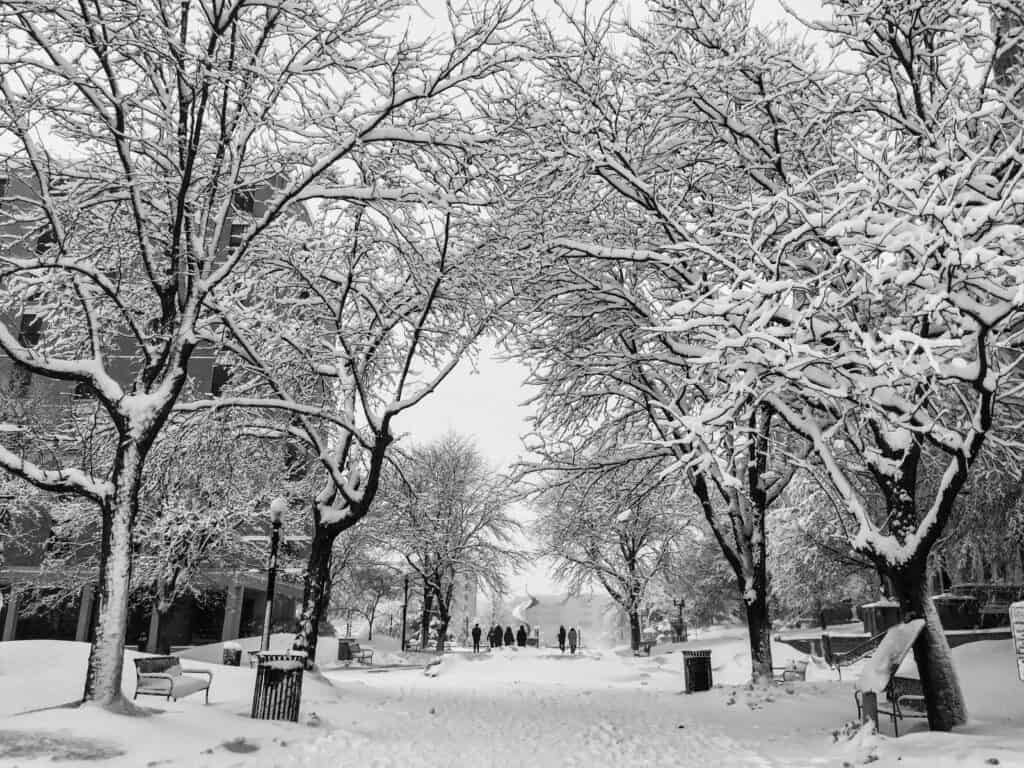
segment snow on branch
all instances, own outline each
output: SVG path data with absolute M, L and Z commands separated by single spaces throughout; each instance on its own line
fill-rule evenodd
M 45 469 L 14 453 L 0 442 L 0 468 L 1 468 L 41 489 L 57 492 L 68 492 L 78 494 L 103 505 L 113 492 L 112 484 L 95 478 L 79 469 L 70 468 L 60 469 Z M 0 424 L 0 435 L 5 431 Z

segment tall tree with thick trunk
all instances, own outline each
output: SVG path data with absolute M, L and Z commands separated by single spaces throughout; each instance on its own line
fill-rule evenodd
M 309 221 L 311 203 L 431 198 L 431 192 L 387 172 L 369 188 L 352 181 L 361 162 L 378 170 L 391 147 L 462 145 L 471 140 L 445 126 L 435 135 L 429 129 L 433 117 L 456 114 L 436 102 L 465 92 L 473 83 L 502 70 L 508 59 L 501 45 L 511 14 L 505 7 L 457 26 L 447 50 L 434 40 L 389 46 L 378 31 L 401 18 L 406 6 L 396 0 L 184 2 L 100 0 L 88 3 L 12 0 L 0 6 L 0 36 L 5 52 L 0 74 L 0 126 L 9 178 L 0 201 L 0 351 L 20 373 L 95 403 L 100 427 L 116 434 L 109 453 L 86 465 L 76 451 L 13 442 L 10 435 L 26 427 L 22 419 L 4 417 L 0 467 L 46 491 L 79 496 L 96 504 L 102 517 L 98 617 L 83 697 L 112 709 L 124 709 L 120 686 L 132 549 L 142 479 L 153 444 L 199 370 L 197 350 L 205 349 L 203 365 L 209 371 L 212 346 L 230 358 L 248 329 L 234 321 L 255 305 L 272 304 L 279 286 L 252 280 L 254 258 L 285 251 L 298 222 Z M 388 418 L 367 425 L 378 445 L 368 451 L 367 466 L 378 468 L 390 436 Z M 360 498 L 372 497 L 372 468 L 365 488 L 332 464 L 338 484 Z M 320 410 L 275 397 L 271 407 L 296 410 L 311 419 Z M 328 509 L 338 494 L 329 493 L 319 503 Z
M 688 23 L 687 4 L 656 5 L 650 26 L 634 34 L 635 45 L 620 55 L 611 41 L 615 25 L 608 14 L 574 20 L 575 39 L 562 39 L 555 31 L 539 31 L 537 66 L 543 89 L 496 104 L 493 116 L 522 168 L 495 235 L 520 252 L 528 242 L 542 278 L 522 287 L 523 310 L 515 350 L 534 368 L 533 383 L 541 386 L 536 430 L 552 468 L 577 466 L 612 442 L 626 448 L 614 461 L 663 457 L 689 486 L 735 575 L 751 624 L 752 676 L 770 678 L 766 516 L 798 465 L 785 459 L 801 447 L 771 428 L 773 413 L 746 390 L 746 383 L 705 360 L 702 321 L 684 329 L 673 323 L 683 305 L 708 293 L 722 280 L 743 291 L 742 272 L 758 254 L 738 247 L 728 258 L 703 243 L 750 232 L 750 218 L 760 216 L 749 194 L 753 176 L 736 157 L 754 148 L 759 163 L 783 150 L 813 158 L 827 154 L 830 143 L 820 124 L 800 124 L 806 108 L 777 111 L 793 80 L 808 81 L 789 41 L 772 41 L 742 27 L 740 13 L 706 23 Z M 745 103 L 745 125 L 714 118 L 713 98 Z M 668 58 L 675 53 L 692 66 L 675 81 L 658 73 L 674 68 Z M 731 129 L 751 131 L 758 139 L 736 141 Z M 770 162 L 769 182 L 782 187 Z M 780 119 L 800 130 L 778 131 Z
M 887 576 L 906 612 L 927 620 L 915 650 L 932 730 L 947 730 L 965 721 L 966 709 L 942 628 L 927 596 L 927 557 L 948 522 L 987 437 L 995 431 L 996 393 L 1017 391 L 1020 301 L 1016 288 L 1024 263 L 1015 208 L 1022 196 L 1019 173 L 1022 144 L 1016 92 L 1001 85 L 990 70 L 977 79 L 960 67 L 963 60 L 989 60 L 1001 44 L 981 20 L 957 3 L 937 2 L 924 7 L 851 1 L 834 4 L 836 44 L 841 51 L 860 60 L 860 69 L 804 78 L 803 89 L 780 98 L 764 125 L 775 130 L 754 132 L 751 120 L 729 113 L 734 97 L 693 78 L 692 59 L 665 46 L 659 57 L 679 75 L 668 80 L 730 139 L 756 205 L 748 209 L 745 234 L 739 238 L 708 225 L 695 230 L 694 250 L 716 253 L 722 267 L 715 286 L 677 305 L 674 326 L 689 346 L 688 360 L 714 365 L 741 384 L 735 396 L 763 404 L 806 440 L 836 502 L 854 522 L 849 543 Z M 732 39 L 748 26 L 741 7 L 724 4 L 717 11 L 695 5 L 676 19 L 702 49 Z M 786 115 L 804 109 L 807 123 L 837 127 L 817 165 L 785 149 L 785 138 L 796 128 Z M 817 92 L 835 93 L 832 100 L 807 97 Z M 949 125 L 965 126 L 949 136 Z

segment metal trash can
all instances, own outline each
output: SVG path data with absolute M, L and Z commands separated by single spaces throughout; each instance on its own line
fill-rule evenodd
M 901 613 L 899 604 L 887 601 L 879 601 L 861 606 L 861 616 L 865 632 L 872 637 L 884 633 L 890 628 L 900 623 L 901 619 Z
M 225 645 L 222 650 L 222 662 L 224 665 L 235 666 L 240 666 L 242 651 L 240 647 Z
M 687 692 L 695 692 L 711 690 L 712 684 L 711 650 L 683 650 L 684 685 Z
M 337 661 L 353 661 L 353 655 L 350 643 L 354 642 L 354 638 L 338 638 L 338 650 Z
M 278 653 L 260 652 L 258 656 L 257 671 L 251 715 L 253 719 L 272 719 L 298 722 L 303 674 L 306 656 L 304 653 Z

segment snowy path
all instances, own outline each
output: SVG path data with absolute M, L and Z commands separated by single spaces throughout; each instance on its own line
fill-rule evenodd
M 453 653 L 426 675 L 423 669 L 349 669 L 305 676 L 300 724 L 249 719 L 254 670 L 190 662 L 211 668 L 215 677 L 209 706 L 196 696 L 175 702 L 145 701 L 153 716 L 124 718 L 93 707 L 54 708 L 81 693 L 88 648 L 85 644 L 55 641 L 17 641 L 0 644 L 0 768 L 60 765 L 131 768 L 150 765 L 165 768 L 398 768 L 659 768 L 839 768 L 845 764 L 890 768 L 955 768 L 990 765 L 1024 768 L 1023 697 L 1015 675 L 1011 641 L 977 643 L 954 650 L 974 720 L 956 734 L 928 734 L 920 721 L 904 724 L 910 733 L 898 739 L 871 737 L 833 743 L 832 732 L 854 717 L 850 682 L 818 681 L 764 688 L 730 685 L 748 663 L 738 651 L 746 640 L 738 630 L 735 645 L 714 644 L 715 678 L 723 686 L 691 695 L 681 694 L 681 659 L 677 652 L 647 658 L 597 651 L 568 658 L 551 651 L 507 650 L 475 657 Z M 133 695 L 135 679 L 129 660 L 124 679 L 125 695 Z
M 434 678 L 417 671 L 369 674 L 339 672 L 328 675 L 343 692 L 341 699 L 359 700 L 366 715 L 355 721 L 331 723 L 338 729 L 306 746 L 295 765 L 316 768 L 338 765 L 341 758 L 372 766 L 532 766 L 669 766 L 691 768 L 719 765 L 741 768 L 773 768 L 776 764 L 755 751 L 756 733 L 747 744 L 730 735 L 730 718 L 720 690 L 690 696 L 679 694 L 679 675 L 661 664 L 609 655 L 569 658 L 555 654 L 506 652 L 500 656 L 448 657 Z
M 644 698 L 643 706 L 634 694 L 616 689 L 569 692 L 554 686 L 539 689 L 533 684 L 505 689 L 476 691 L 447 687 L 435 690 L 402 687 L 376 703 L 376 715 L 361 723 L 351 723 L 308 746 L 294 765 L 315 768 L 340 765 L 343 759 L 367 766 L 518 766 L 673 766 L 677 768 L 702 768 L 716 764 L 738 768 L 771 768 L 776 765 L 726 735 L 721 728 L 700 721 L 698 698 L 656 693 Z M 694 717 L 687 723 L 687 710 Z

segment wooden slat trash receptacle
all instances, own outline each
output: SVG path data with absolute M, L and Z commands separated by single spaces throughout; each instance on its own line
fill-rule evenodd
M 684 684 L 686 692 L 697 692 L 711 690 L 712 684 L 711 650 L 683 650 Z
M 306 657 L 305 653 L 276 653 L 260 652 L 258 656 L 256 680 L 251 715 L 253 719 L 271 719 L 298 722 L 301 697 L 302 681 Z

